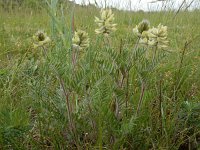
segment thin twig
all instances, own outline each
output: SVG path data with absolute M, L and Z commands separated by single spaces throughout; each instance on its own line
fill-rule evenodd
M 178 14 L 186 1 L 187 0 L 183 0 L 182 4 L 181 4 L 173 18 L 174 20 Z

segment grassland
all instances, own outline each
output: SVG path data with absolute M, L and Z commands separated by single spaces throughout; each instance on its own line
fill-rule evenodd
M 97 27 L 94 21 L 94 16 L 99 16 L 99 11 L 96 7 L 64 6 L 63 11 L 52 4 L 52 9 L 37 10 L 25 9 L 9 12 L 1 10 L 0 23 L 0 149 L 127 149 L 136 149 L 141 150 L 152 149 L 156 150 L 161 149 L 200 149 L 200 143 L 200 72 L 200 25 L 200 10 L 181 12 L 175 16 L 175 12 L 132 12 L 113 10 L 118 30 L 110 35 L 109 39 L 96 35 L 94 31 Z M 161 23 L 168 27 L 168 39 L 170 43 L 168 49 L 160 52 L 156 59 L 152 61 L 145 57 L 150 50 L 142 47 L 134 48 L 137 42 L 137 37 L 132 33 L 132 29 L 144 19 L 148 19 L 153 27 Z M 72 28 L 85 30 L 90 35 L 90 48 L 80 53 L 75 65 L 72 60 L 73 54 L 73 49 L 71 49 Z M 44 29 L 53 41 L 46 47 L 33 49 L 33 35 L 40 29 Z M 74 11 L 74 22 L 72 16 Z

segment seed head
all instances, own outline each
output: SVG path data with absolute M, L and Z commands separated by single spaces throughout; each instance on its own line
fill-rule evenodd
M 75 31 L 74 35 L 73 39 L 72 37 L 73 48 L 78 49 L 80 50 L 85 49 L 89 47 L 89 40 L 88 33 L 84 32 L 86 31 L 79 30 L 77 31 Z
M 138 28 L 139 33 L 142 33 L 144 31 L 148 31 L 150 26 L 150 24 L 148 20 L 144 19 L 143 21 L 139 23 Z
M 40 30 L 38 31 L 37 31 L 33 37 L 33 44 L 34 48 L 36 48 L 46 45 L 48 42 L 49 44 L 51 40 L 50 39 L 44 31 Z
M 133 33 L 140 37 L 144 31 L 148 31 L 150 27 L 150 22 L 147 20 L 145 19 L 137 25 L 136 26 L 133 30 Z
M 113 14 L 111 9 L 101 9 L 100 15 L 102 16 L 100 18 L 96 17 L 95 16 L 95 21 L 97 24 L 99 28 L 95 30 L 96 34 L 102 34 L 106 36 L 107 36 L 112 32 L 116 31 L 116 24 L 113 23 L 115 18 L 114 19 L 114 14 Z

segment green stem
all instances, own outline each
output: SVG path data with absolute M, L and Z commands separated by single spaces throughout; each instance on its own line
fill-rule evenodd
M 137 117 L 139 113 L 143 100 L 145 89 L 145 85 L 144 81 L 142 81 L 141 90 L 141 92 L 139 102 L 137 107 L 137 111 L 136 112 L 135 117 Z

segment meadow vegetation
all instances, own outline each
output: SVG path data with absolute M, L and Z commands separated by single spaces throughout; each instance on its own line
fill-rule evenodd
M 151 12 L 133 12 L 116 10 L 108 11 L 103 15 L 100 9 L 93 6 L 84 7 L 69 3 L 60 3 L 56 0 L 34 5 L 23 3 L 17 9 L 12 5 L 2 6 L 0 10 L 0 139 L 0 149 L 123 149 L 136 149 L 140 150 L 153 149 L 195 150 L 200 149 L 200 55 L 200 10 L 181 11 L 177 14 L 173 11 Z

